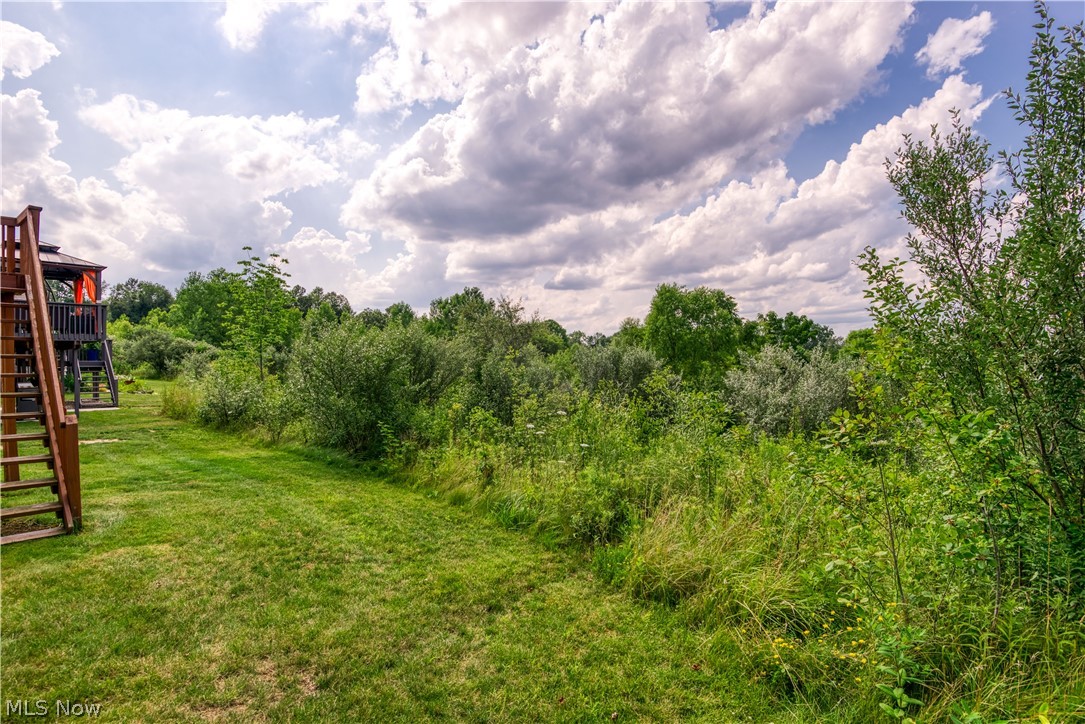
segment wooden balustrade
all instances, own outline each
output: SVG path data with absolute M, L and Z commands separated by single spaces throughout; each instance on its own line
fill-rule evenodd
M 100 342 L 106 339 L 107 309 L 104 304 L 83 304 L 48 302 L 48 308 L 50 324 L 54 342 Z M 15 322 L 24 324 L 29 321 L 28 309 L 17 309 L 15 316 Z

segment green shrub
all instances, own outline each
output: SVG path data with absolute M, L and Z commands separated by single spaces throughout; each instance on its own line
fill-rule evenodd
M 592 347 L 580 346 L 573 349 L 573 361 L 582 385 L 589 392 L 594 392 L 601 384 L 609 383 L 627 395 L 642 385 L 648 377 L 660 367 L 660 363 L 653 353 L 640 347 L 629 345 L 617 346 Z
M 352 452 L 375 456 L 382 452 L 385 436 L 381 425 L 397 433 L 403 429 L 409 416 L 408 369 L 395 342 L 402 329 L 397 326 L 387 331 L 366 327 L 355 319 L 342 324 L 308 332 L 298 341 L 295 350 L 295 375 L 298 399 L 306 413 L 312 432 L 320 442 Z
M 296 395 L 289 385 L 283 383 L 276 376 L 267 376 L 263 382 L 261 392 L 261 399 L 256 417 L 260 426 L 264 428 L 274 441 L 279 440 L 290 426 L 298 421 L 302 415 L 303 409 Z
M 751 428 L 775 436 L 815 432 L 838 408 L 851 408 L 849 359 L 835 359 L 821 349 L 815 349 L 807 362 L 793 349 L 776 346 L 767 346 L 755 356 L 745 356 L 743 367 L 729 371 L 725 379 L 727 401 Z
M 213 363 L 217 360 L 221 353 L 218 348 L 204 343 L 197 343 L 194 349 L 184 357 L 178 366 L 178 375 L 193 381 L 202 380 L 212 368 Z
M 250 426 L 259 420 L 263 400 L 262 387 L 257 371 L 251 365 L 232 357 L 225 357 L 218 360 L 200 383 L 200 398 L 196 411 L 197 420 L 217 429 L 236 429 Z
M 148 367 L 153 377 L 162 378 L 169 378 L 177 374 L 184 359 L 200 347 L 197 343 L 180 337 L 165 327 L 153 327 L 136 325 L 125 339 L 117 341 L 115 351 L 117 368 L 123 372 L 130 372 L 144 365 Z

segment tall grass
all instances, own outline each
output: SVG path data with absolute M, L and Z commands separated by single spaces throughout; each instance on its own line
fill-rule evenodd
M 1041 711 L 1066 716 L 1082 707 L 1085 634 L 1080 610 L 1062 595 L 1042 596 L 1026 586 L 996 604 L 991 595 L 996 575 L 983 540 L 953 539 L 947 520 L 968 517 L 955 499 L 931 484 L 929 470 L 898 462 L 882 473 L 892 477 L 897 563 L 894 567 L 876 488 L 857 488 L 844 500 L 833 487 L 845 473 L 874 485 L 879 468 L 853 455 L 835 457 L 815 441 L 798 437 L 774 440 L 728 424 L 713 397 L 681 392 L 675 401 L 678 412 L 645 437 L 644 427 L 657 425 L 641 401 L 604 392 L 551 403 L 532 398 L 517 407 L 511 427 L 488 424 L 485 416 L 466 419 L 443 439 L 402 461 L 409 482 L 443 492 L 453 503 L 485 511 L 509 527 L 531 531 L 556 542 L 584 546 L 598 575 L 635 595 L 672 605 L 694 626 L 738 632 L 751 670 L 786 695 L 848 720 L 868 721 L 875 717 L 971 721 L 1019 717 Z M 898 601 L 896 577 L 907 597 Z

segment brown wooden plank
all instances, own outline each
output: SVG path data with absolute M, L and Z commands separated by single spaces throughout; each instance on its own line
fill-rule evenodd
M 22 420 L 40 418 L 45 414 L 41 411 L 31 411 L 27 412 L 2 413 L 2 418 L 5 420 Z
M 5 457 L 0 460 L 0 464 L 16 464 L 47 463 L 52 463 L 52 454 L 36 455 L 25 456 Z
M 16 481 L 9 481 L 0 483 L 0 492 L 4 492 L 52 486 L 57 484 L 56 478 L 36 478 Z
M 59 501 L 40 503 L 21 506 L 16 506 L 5 508 L 0 508 L 0 519 L 7 519 L 63 511 L 63 506 Z
M 4 433 L 0 438 L 4 442 L 10 442 L 8 441 L 18 442 L 40 440 L 48 440 L 48 434 L 44 432 L 40 432 L 38 433 L 18 433 L 10 434 Z
M 0 537 L 0 545 L 27 541 L 57 536 L 66 534 L 67 530 L 62 526 L 57 527 L 30 531 Z

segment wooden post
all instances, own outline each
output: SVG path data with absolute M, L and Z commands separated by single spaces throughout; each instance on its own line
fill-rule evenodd
M 3 272 L 12 274 L 16 273 L 15 231 L 17 224 L 17 220 L 13 217 L 6 217 L 0 217 L 4 228 L 4 247 Z
M 68 502 L 71 510 L 73 530 L 78 532 L 81 528 L 81 497 L 80 468 L 78 438 L 78 421 L 75 415 L 66 415 L 64 423 L 61 427 L 63 461 L 68 498 Z

